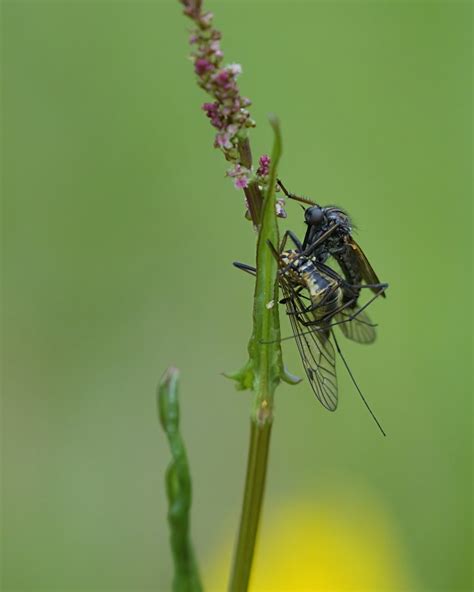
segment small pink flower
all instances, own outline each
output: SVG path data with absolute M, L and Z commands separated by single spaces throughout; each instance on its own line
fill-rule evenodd
M 248 185 L 248 179 L 245 177 L 239 177 L 234 180 L 234 185 L 236 189 L 243 189 L 247 187 Z
M 234 179 L 234 186 L 238 189 L 242 189 L 247 187 L 250 181 L 251 171 L 239 164 L 235 164 L 233 168 L 227 171 L 226 175 Z
M 220 47 L 220 43 L 219 40 L 213 40 L 209 45 L 210 52 L 217 58 L 221 58 L 223 57 L 223 53 Z
M 234 77 L 236 77 L 242 73 L 242 67 L 240 64 L 234 63 L 227 66 L 227 68 Z
M 205 28 L 209 28 L 212 23 L 213 18 L 214 16 L 212 12 L 206 12 L 200 16 L 200 24 Z
M 277 217 L 283 218 L 287 218 L 287 214 L 284 208 L 285 204 L 285 202 L 283 198 L 279 198 L 276 202 L 276 213 Z
M 202 106 L 202 108 L 206 113 L 209 117 L 210 116 L 218 109 L 218 104 L 216 103 L 204 103 Z
M 203 103 L 202 108 L 206 113 L 207 117 L 211 120 L 211 124 L 218 129 L 221 130 L 225 127 L 225 120 L 219 109 L 219 105 L 216 101 L 215 103 Z
M 270 166 L 270 157 L 267 155 L 262 155 L 259 160 L 259 167 L 257 170 L 257 175 L 263 177 L 267 176 L 269 174 Z
M 215 141 L 215 146 L 221 148 L 226 149 L 230 149 L 232 148 L 232 144 L 230 140 L 230 136 L 227 132 L 224 132 L 216 134 Z
M 195 72 L 200 76 L 205 73 L 213 69 L 214 68 L 213 64 L 208 61 L 207 59 L 199 58 L 195 60 Z
M 239 126 L 235 124 L 232 124 L 227 126 L 227 133 L 228 133 L 230 137 L 235 137 L 239 129 Z
M 222 69 L 214 76 L 214 80 L 219 87 L 226 88 L 229 86 L 230 80 L 230 74 L 228 70 L 224 69 Z
M 226 176 L 233 177 L 235 177 L 239 175 L 242 169 L 242 166 L 239 164 L 235 164 L 233 168 L 228 170 L 226 173 Z
M 189 40 L 192 47 L 191 55 L 198 84 L 211 97 L 209 102 L 203 103 L 202 108 L 212 125 L 217 131 L 214 140 L 214 146 L 222 151 L 226 160 L 234 166 L 226 174 L 232 178 L 236 189 L 248 188 L 250 182 L 257 181 L 259 185 L 266 186 L 269 163 L 261 159 L 259 168 L 256 172 L 240 165 L 241 156 L 238 143 L 245 138 L 247 129 L 256 126 L 247 108 L 252 103 L 248 98 L 241 96 L 236 80 L 242 72 L 242 65 L 234 63 L 223 65 L 223 53 L 220 46 L 221 34 L 213 25 L 213 15 L 209 12 L 201 12 L 202 0 L 180 0 L 185 8 L 185 13 L 191 18 L 195 25 Z

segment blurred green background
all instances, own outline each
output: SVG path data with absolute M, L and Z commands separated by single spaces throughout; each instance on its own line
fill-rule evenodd
M 250 327 L 252 280 L 231 267 L 232 260 L 252 262 L 255 235 L 243 216 L 242 196 L 223 175 L 227 164 L 212 146 L 213 132 L 199 106 L 207 98 L 195 84 L 187 49 L 187 22 L 176 1 L 161 2 L 3 2 L 2 34 L 3 114 L 3 427 L 2 432 L 3 586 L 5 590 L 168 590 L 172 572 L 163 481 L 169 454 L 155 414 L 155 385 L 169 363 L 182 369 L 182 421 L 194 479 L 193 536 L 204 573 L 214 568 L 218 549 L 231 547 L 239 513 L 246 459 L 250 394 L 237 391 L 221 374 L 244 363 Z M 270 149 L 272 137 L 266 117 L 269 110 L 279 115 L 284 133 L 284 155 L 279 174 L 291 190 L 350 210 L 359 229 L 357 237 L 382 280 L 390 283 L 388 299 L 374 303 L 369 314 L 381 325 L 375 346 L 341 343 L 353 371 L 389 434 L 383 440 L 364 408 L 340 363 L 340 409 L 333 415 L 321 408 L 306 383 L 278 390 L 263 528 L 290 500 L 334 500 L 334 513 L 341 498 L 374 500 L 382 508 L 416 590 L 470 590 L 472 473 L 471 288 L 471 149 L 472 3 L 382 2 L 208 2 L 221 29 L 226 61 L 242 63 L 241 91 L 253 99 L 252 114 L 258 124 L 251 137 L 255 156 Z M 289 203 L 287 225 L 300 234 L 304 231 L 299 205 Z M 294 373 L 302 372 L 294 343 L 284 345 L 285 362 Z

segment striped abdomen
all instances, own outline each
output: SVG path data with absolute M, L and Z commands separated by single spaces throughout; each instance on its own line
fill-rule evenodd
M 295 251 L 287 251 L 282 254 L 282 259 L 286 265 L 291 265 L 288 273 L 289 277 L 298 284 L 305 287 L 308 291 L 311 302 L 314 306 L 313 313 L 315 320 L 321 320 L 332 316 L 341 305 L 343 296 L 341 288 L 336 280 L 320 271 L 312 260 L 307 257 L 301 256 Z

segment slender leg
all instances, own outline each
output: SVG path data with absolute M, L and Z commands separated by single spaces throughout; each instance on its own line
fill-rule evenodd
M 295 259 L 295 261 L 301 257 L 305 257 L 309 255 L 321 244 L 339 227 L 340 223 L 335 223 L 324 233 L 315 241 L 305 248 L 302 248 Z M 282 268 L 281 271 L 282 273 L 286 273 L 290 267 L 289 265 Z M 302 246 L 304 246 L 304 242 Z
M 285 187 L 281 181 L 281 180 L 277 179 L 277 183 L 284 193 L 287 198 L 304 203 L 311 205 L 317 205 L 313 201 L 308 199 L 289 192 Z
M 233 266 L 254 276 L 256 272 L 256 268 L 247 264 L 239 262 L 233 262 Z
M 280 259 L 280 254 L 279 252 L 270 240 L 267 240 L 267 244 L 269 247 L 273 255 L 279 264 L 280 264 L 281 260 Z
M 383 291 L 383 290 L 374 295 L 367 303 L 345 319 L 338 321 L 332 322 L 323 326 L 322 329 L 326 330 L 329 328 L 355 320 L 361 312 L 367 308 Z M 337 314 L 343 312 L 346 308 L 350 308 L 354 303 L 355 305 L 357 299 L 353 299 L 342 305 L 336 311 L 332 312 L 329 318 L 312 321 L 307 321 L 297 317 L 303 326 L 316 326 L 325 323 L 325 320 L 329 320 Z M 305 314 L 305 310 L 300 311 L 295 311 L 296 316 Z
M 345 282 L 346 286 L 350 288 L 362 289 L 365 288 L 375 289 L 379 289 L 380 292 L 384 292 L 388 287 L 388 283 L 366 284 L 349 284 Z
M 306 287 L 302 286 L 300 286 L 294 290 L 294 293 L 298 295 L 300 298 L 304 298 L 306 300 L 312 300 L 307 296 L 301 293 L 301 291 Z M 282 299 L 278 302 L 281 304 L 286 304 L 290 299 L 291 301 L 291 297 L 287 297 Z M 286 313 L 289 314 L 295 314 L 293 313 Z
M 341 225 L 338 221 L 331 226 L 320 236 L 315 241 L 311 243 L 302 251 L 301 255 L 306 256 L 310 255 L 312 251 L 313 251 L 329 237 Z
M 340 286 L 334 286 L 327 291 L 320 302 L 318 303 L 311 302 L 311 304 L 299 311 L 287 311 L 287 315 L 293 315 L 306 314 L 314 311 L 326 305 L 328 301 L 337 290 Z M 331 312 L 331 317 L 340 310 L 336 310 L 335 312 Z M 344 308 L 348 305 L 344 304 L 339 308 Z M 316 323 L 320 322 L 324 322 L 324 318 L 319 321 L 316 321 Z
M 340 348 L 334 333 L 332 335 L 338 352 L 354 385 L 364 404 L 384 437 L 386 434 L 383 428 L 371 408 L 364 396 L 356 381 Z
M 282 242 L 280 246 L 280 253 L 283 252 L 288 237 L 289 237 L 297 248 L 297 249 L 301 251 L 303 247 L 301 242 L 293 231 L 289 230 L 287 230 L 284 235 L 283 238 Z

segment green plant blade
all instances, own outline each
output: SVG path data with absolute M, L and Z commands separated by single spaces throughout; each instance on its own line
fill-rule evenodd
M 167 436 L 172 456 L 172 459 L 166 471 L 166 488 L 169 506 L 168 513 L 168 520 L 170 528 L 170 541 L 174 564 L 173 592 L 202 592 L 202 586 L 192 546 L 190 540 L 190 511 L 192 499 L 192 493 L 191 480 L 185 447 L 179 429 L 179 408 L 178 393 L 179 371 L 171 366 L 164 374 L 159 384 L 158 391 L 158 410 L 160 422 Z

